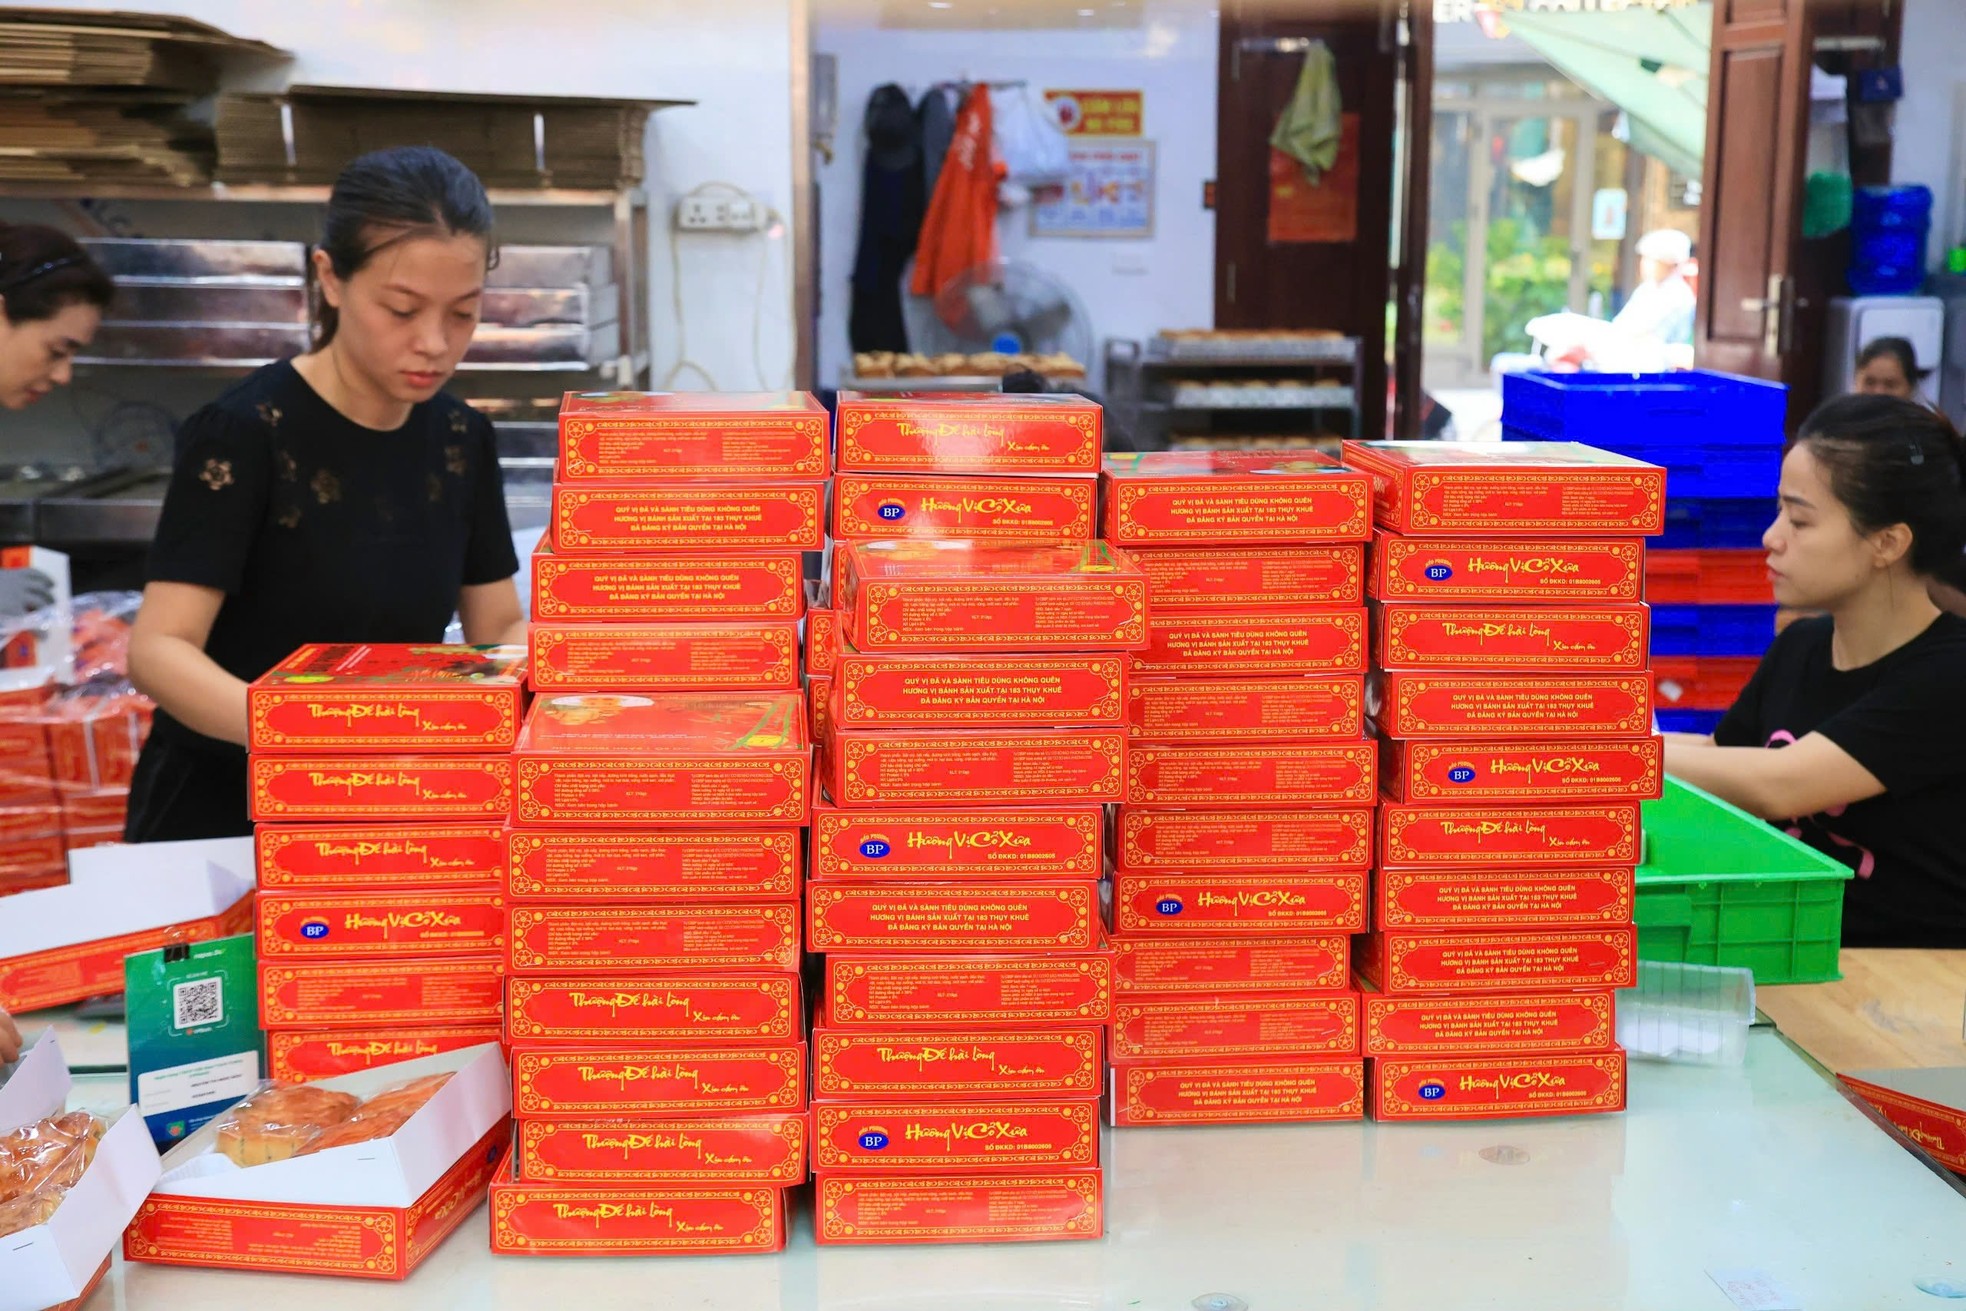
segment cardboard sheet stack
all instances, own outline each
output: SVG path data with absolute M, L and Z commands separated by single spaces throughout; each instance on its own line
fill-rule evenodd
M 1111 911 L 1117 957 L 1111 1114 L 1118 1126 L 1362 1118 L 1364 1105 L 1357 994 L 1351 986 L 1350 935 L 1364 929 L 1376 799 L 1376 752 L 1363 733 L 1366 613 L 1363 607 L 1364 542 L 1370 534 L 1370 480 L 1325 461 L 1273 453 L 1153 453 L 1107 457 L 1104 534 L 1135 557 L 1150 579 L 1152 611 L 1147 648 L 1133 655 L 1129 689 L 1130 795 L 1116 815 Z
M 815 1236 L 822 1245 L 1096 1239 L 1103 1231 L 1098 1111 L 1113 962 L 1102 931 L 1099 895 L 1106 805 L 1123 797 L 1125 652 L 1146 642 L 1146 579 L 1124 555 L 1092 539 L 1102 414 L 1096 404 L 1070 397 L 862 397 L 847 393 L 839 400 L 835 554 L 828 591 L 840 634 L 831 671 L 813 682 L 823 713 L 822 772 L 829 801 L 815 815 L 808 899 L 808 947 L 824 956 L 824 995 L 814 1042 Z
M 520 740 L 507 876 L 511 920 L 505 1033 L 512 1061 L 516 1141 L 492 1188 L 491 1250 L 526 1255 L 766 1252 L 784 1245 L 788 1190 L 808 1179 L 806 1056 L 800 978 L 800 858 L 814 780 L 799 666 L 804 551 L 821 546 L 829 431 L 825 412 L 805 394 L 697 397 L 571 394 L 564 403 L 551 528 L 535 560 L 530 672 L 536 696 Z
M 256 826 L 256 922 L 261 1021 L 268 1034 L 268 1072 L 280 1080 L 306 1083 L 495 1040 L 505 968 L 504 824 L 513 796 L 511 757 L 523 713 L 523 651 L 516 647 L 315 644 L 301 648 L 249 687 L 250 803 Z
M 1640 858 L 1640 803 L 1662 791 L 1662 743 L 1653 735 L 1642 539 L 1664 525 L 1664 470 L 1577 444 L 1524 442 L 1493 446 L 1349 442 L 1343 458 L 1374 477 L 1377 528 L 1370 579 L 1375 657 L 1370 709 L 1382 743 L 1383 806 L 1371 930 L 1357 952 L 1373 1119 L 1452 1119 L 1615 1112 L 1625 1107 L 1625 1056 L 1615 1043 L 1613 990 L 1635 984 L 1634 869 Z

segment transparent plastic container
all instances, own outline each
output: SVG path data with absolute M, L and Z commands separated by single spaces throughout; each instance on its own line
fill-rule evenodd
M 1640 961 L 1637 986 L 1618 991 L 1616 1002 L 1616 1038 L 1631 1058 L 1704 1065 L 1738 1065 L 1744 1061 L 1748 1032 L 1755 1016 L 1754 977 L 1751 969 L 1660 961 Z

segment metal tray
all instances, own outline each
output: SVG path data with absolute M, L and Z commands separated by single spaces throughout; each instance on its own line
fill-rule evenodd
M 500 247 L 497 265 L 488 273 L 487 286 L 501 288 L 559 288 L 608 285 L 614 282 L 612 251 L 607 246 L 505 245 Z
M 98 238 L 80 242 L 112 277 L 212 278 L 259 277 L 306 277 L 307 248 L 302 242 L 205 239 L 134 239 Z
M 107 323 L 77 362 L 92 364 L 159 365 L 182 367 L 230 365 L 258 365 L 304 353 L 310 346 L 310 329 L 305 325 L 276 325 L 257 323 Z
M 460 368 L 464 369 L 541 370 L 586 370 L 616 358 L 620 350 L 620 335 L 617 324 L 593 328 L 560 326 L 517 328 L 488 325 L 479 328 Z
M 618 288 L 612 285 L 560 288 L 488 288 L 482 299 L 482 324 L 511 327 L 566 325 L 593 327 L 618 322 L 620 305 Z
M 199 280 L 144 278 L 119 279 L 106 325 L 174 323 L 217 323 L 306 325 L 309 321 L 309 297 L 303 279 L 246 278 Z

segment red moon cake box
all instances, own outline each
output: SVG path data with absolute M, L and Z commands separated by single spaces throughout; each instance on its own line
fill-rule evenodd
M 1428 805 L 1386 804 L 1380 815 L 1382 866 L 1469 865 L 1515 864 L 1559 868 L 1597 865 L 1636 866 L 1640 852 L 1640 806 L 1639 802 L 1531 806 L 1483 803 Z
M 618 1044 L 525 1043 L 511 1050 L 514 1114 L 521 1119 L 611 1117 L 618 1121 L 683 1114 L 781 1112 L 802 1110 L 807 1104 L 807 1050 L 802 1043 L 708 1045 L 681 1043 L 654 1045 L 626 1042 Z
M 1125 998 L 1115 1002 L 1111 1041 L 1113 1063 L 1172 1057 L 1242 1057 L 1259 1055 L 1348 1057 L 1360 1055 L 1359 996 L 1354 992 L 1286 996 L 1250 996 Z
M 1643 737 L 1651 735 L 1653 684 L 1651 673 L 1554 674 L 1525 677 L 1507 674 L 1447 671 L 1377 672 L 1367 680 L 1367 711 L 1381 735 L 1390 738 L 1550 738 Z
M 532 559 L 532 617 L 535 622 L 636 622 L 797 619 L 804 613 L 803 560 L 800 552 L 716 551 L 647 551 L 558 555 L 543 541 Z
M 806 615 L 804 631 L 805 649 L 805 673 L 815 676 L 830 676 L 835 672 L 840 648 L 839 612 L 829 607 L 809 604 Z
M 1492 1054 L 1475 1057 L 1377 1057 L 1368 1062 L 1371 1118 L 1377 1121 L 1408 1120 L 1466 1120 L 1613 1113 L 1626 1109 L 1626 1054 L 1620 1050 L 1594 1054 Z
M 1122 728 L 1058 729 L 836 730 L 828 745 L 828 793 L 843 809 L 870 806 L 998 806 L 1096 804 L 1125 800 L 1128 783 L 1126 734 Z
M 1156 613 L 1189 610 L 1234 610 L 1269 606 L 1283 611 L 1317 607 L 1356 608 L 1363 604 L 1364 547 L 1354 544 L 1326 545 L 1168 547 L 1148 546 L 1129 548 L 1129 554 L 1148 576 L 1150 605 Z
M 813 1167 L 820 1173 L 908 1174 L 949 1170 L 1005 1170 L 1052 1167 L 1097 1167 L 1100 1113 L 1096 1100 L 1050 1101 L 1003 1100 L 895 1102 L 872 1100 L 822 1103 L 813 1109 Z
M 353 888 L 345 892 L 262 892 L 255 900 L 258 957 L 261 961 L 331 959 L 355 960 L 469 956 L 502 952 L 506 946 L 507 908 L 501 890 L 445 889 L 408 893 L 395 889 L 361 891 Z
M 1384 669 L 1506 670 L 1511 672 L 1644 671 L 1649 663 L 1649 609 L 1642 604 L 1488 605 L 1449 605 L 1382 602 L 1373 610 L 1373 648 L 1375 665 Z
M 1375 811 L 1371 804 L 1286 810 L 1216 809 L 1125 805 L 1116 810 L 1115 864 L 1122 873 L 1161 870 L 1224 871 L 1287 869 L 1308 866 L 1362 870 L 1372 865 Z
M 560 414 L 559 481 L 823 478 L 830 472 L 830 426 L 825 408 L 809 393 L 568 392 L 563 399 Z
M 1372 475 L 1377 526 L 1412 535 L 1484 536 L 1534 534 L 1624 537 L 1657 535 L 1665 529 L 1666 469 L 1573 442 L 1446 443 L 1347 440 L 1342 446 L 1344 464 Z
M 1205 873 L 1178 872 L 1118 873 L 1113 879 L 1112 920 L 1116 935 L 1271 935 L 1280 937 L 1327 932 L 1363 932 L 1367 926 L 1367 873 L 1363 870 L 1317 870 L 1296 868 L 1269 872 Z
M 1377 749 L 1371 742 L 1307 741 L 1232 745 L 1141 742 L 1132 746 L 1127 755 L 1127 787 L 1123 799 L 1135 805 L 1216 807 L 1291 808 L 1369 804 L 1377 797 Z
M 1140 676 L 1197 678 L 1353 674 L 1364 673 L 1368 663 L 1367 611 L 1334 609 L 1280 612 L 1272 607 L 1245 612 L 1155 612 L 1145 648 L 1131 655 L 1131 669 Z
M 1065 882 L 1015 879 L 1000 882 L 897 883 L 886 879 L 816 881 L 808 886 L 807 945 L 812 952 L 963 952 L 1089 950 L 1097 944 L 1103 926 L 1098 885 L 1090 880 Z
M 1120 545 L 1362 542 L 1370 536 L 1372 483 L 1368 475 L 1323 461 L 1296 458 L 1285 452 L 1221 451 L 1158 451 L 1107 455 L 1102 475 L 1105 509 L 1104 536 Z
M 532 623 L 530 631 L 531 676 L 534 692 L 758 690 L 786 691 L 800 688 L 798 621 L 786 619 L 703 622 Z
M 534 1182 L 579 1184 L 757 1184 L 788 1187 L 803 1183 L 808 1175 L 809 1118 L 801 1112 L 743 1115 L 682 1114 L 640 1124 L 614 1116 L 565 1119 L 523 1119 L 518 1123 L 515 1139 L 518 1177 Z
M 1156 995 L 1206 997 L 1227 993 L 1295 993 L 1345 990 L 1351 983 L 1349 933 L 1330 933 L 1298 937 L 1265 936 L 1189 938 L 1116 937 L 1113 941 L 1116 995 L 1135 1000 Z
M 1076 1098 L 1095 1097 L 1103 1091 L 1103 1036 L 1099 1027 L 1034 1025 L 1014 1030 L 991 1030 L 959 1025 L 901 1025 L 848 1031 L 821 1027 L 812 1031 L 814 1104 L 875 1098 L 941 1100 Z
M 1552 991 L 1466 997 L 1398 997 L 1368 991 L 1363 994 L 1364 1051 L 1367 1056 L 1403 1056 L 1482 1055 L 1495 1052 L 1598 1052 L 1615 1048 L 1614 995 L 1611 991 L 1582 992 Z
M 249 747 L 252 751 L 347 752 L 487 752 L 510 748 L 517 736 L 526 678 L 526 653 L 522 647 L 321 643 L 304 645 L 248 687 Z
M 867 394 L 847 390 L 838 395 L 836 410 L 839 473 L 933 473 L 949 475 L 1088 475 L 1100 472 L 1104 412 L 1099 405 L 1080 396 L 925 393 Z
M 513 759 L 510 754 L 360 755 L 321 752 L 303 754 L 255 753 L 248 759 L 250 816 L 257 822 L 296 823 L 406 822 L 503 820 L 511 811 L 514 787 Z
M 622 977 L 596 972 L 555 978 L 511 978 L 507 983 L 504 1016 L 507 1043 L 542 1042 L 667 1043 L 792 1042 L 803 1036 L 804 1016 L 796 974 L 745 972 L 680 974 L 672 978 Z
M 871 1176 L 855 1173 L 821 1172 L 816 1178 L 815 1242 L 820 1245 L 864 1245 L 1095 1240 L 1103 1236 L 1102 1173 L 1097 1167 L 1077 1170 L 903 1174 Z
M 1658 736 L 1633 739 L 1536 741 L 1508 739 L 1436 742 L 1387 739 L 1381 743 L 1381 786 L 1390 801 L 1413 803 L 1444 801 L 1520 802 L 1649 800 L 1660 797 L 1663 785 L 1663 741 Z
M 551 506 L 552 541 L 558 554 L 573 555 L 584 551 L 681 550 L 700 549 L 821 550 L 825 539 L 825 484 L 821 482 L 665 482 L 658 484 L 563 483 L 553 488 Z
M 833 953 L 825 958 L 826 1020 L 835 1029 L 916 1025 L 948 1027 L 1102 1024 L 1110 1017 L 1113 988 L 1113 957 L 1109 950 L 1010 954 L 941 954 Z
M 1118 1127 L 1197 1124 L 1356 1121 L 1364 1118 L 1365 1098 L 1364 1061 L 1354 1058 L 1325 1059 L 1261 1057 L 1239 1059 L 1173 1058 L 1132 1061 L 1111 1071 L 1111 1122 Z
M 844 811 L 824 804 L 815 807 L 812 829 L 811 875 L 815 880 L 883 878 L 897 881 L 1026 878 L 1098 879 L 1103 867 L 1105 816 L 1100 808 L 1072 805 L 995 809 L 984 807 L 876 807 Z
M 507 962 L 512 975 L 569 974 L 585 970 L 610 974 L 673 973 L 727 969 L 797 970 L 800 960 L 799 910 L 796 903 L 601 905 L 578 903 L 544 903 L 511 907 Z
M 1120 725 L 1126 708 L 1126 658 L 1120 653 L 1063 653 L 1052 655 L 864 654 L 850 648 L 839 653 L 836 680 L 836 721 L 842 728 L 1041 727 Z
M 803 836 L 799 829 L 746 827 L 725 829 L 510 830 L 504 835 L 510 862 L 505 884 L 509 896 L 520 901 L 696 901 L 709 902 L 796 901 L 799 895 Z
M 1332 677 L 1298 675 L 1266 678 L 1211 677 L 1198 678 L 1135 675 L 1126 686 L 1128 731 L 1134 741 L 1197 742 L 1220 740 L 1327 738 L 1357 738 L 1363 733 L 1364 678 L 1356 674 Z
M 834 486 L 833 537 L 839 541 L 884 540 L 913 537 L 933 537 L 1020 542 L 1090 541 L 1095 535 L 1094 509 L 1099 484 L 1091 478 L 973 477 L 850 474 L 837 477 Z
M 804 699 L 796 693 L 666 693 L 644 696 L 625 694 L 570 694 L 536 699 L 514 756 L 518 773 L 516 823 L 556 826 L 804 824 L 810 802 L 812 758 Z
M 1387 996 L 1421 993 L 1489 993 L 1562 989 L 1601 990 L 1635 986 L 1637 953 L 1635 928 L 1628 926 L 1506 932 L 1486 929 L 1462 932 L 1382 930 L 1361 938 L 1354 963 L 1358 974 Z
M 334 891 L 355 889 L 414 891 L 452 887 L 498 887 L 505 879 L 507 852 L 504 827 L 498 820 L 476 824 L 364 825 L 329 824 L 259 825 L 255 835 L 257 879 L 261 891 Z
M 1383 867 L 1373 874 L 1373 924 L 1379 928 L 1449 929 L 1558 927 L 1629 924 L 1633 919 L 1635 903 L 1635 870 L 1631 866 L 1568 869 L 1518 866 L 1504 860 L 1492 865 Z
M 844 579 L 843 609 L 846 637 L 862 652 L 900 651 L 1029 652 L 1135 650 L 1147 645 L 1147 580 L 1127 554 L 1102 542 L 1068 545 L 1009 545 L 935 539 L 852 543 L 836 554 Z
M 1608 603 L 1642 601 L 1645 593 L 1645 543 L 1639 539 L 1558 538 L 1529 539 L 1517 538 L 1472 539 L 1409 537 L 1380 530 L 1373 540 L 1368 591 L 1375 599 L 1459 603 L 1498 601 L 1521 602 L 1575 601 Z

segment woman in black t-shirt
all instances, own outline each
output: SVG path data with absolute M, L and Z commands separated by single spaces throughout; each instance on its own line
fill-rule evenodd
M 1783 459 L 1777 517 L 1763 538 L 1777 602 L 1824 614 L 1794 622 L 1779 635 L 1711 739 L 1668 737 L 1667 771 L 1771 821 L 1855 869 L 1844 898 L 1843 941 L 1852 946 L 1966 946 L 1966 620 L 1941 611 L 1928 593 L 1966 546 L 1966 508 L 1960 439 L 1943 416 L 1902 399 L 1863 394 L 1830 401 L 1809 417 Z
M 133 781 L 126 838 L 136 842 L 249 834 L 246 787 L 247 683 L 306 642 L 439 642 L 455 612 L 470 643 L 523 642 L 525 626 L 513 578 L 517 569 L 490 423 L 442 390 L 472 340 L 491 251 L 491 206 L 476 176 L 434 148 L 399 148 L 364 156 L 345 169 L 333 188 L 315 270 L 325 304 L 322 342 L 309 354 L 264 367 L 183 424 L 130 649 L 131 676 L 160 708 Z

